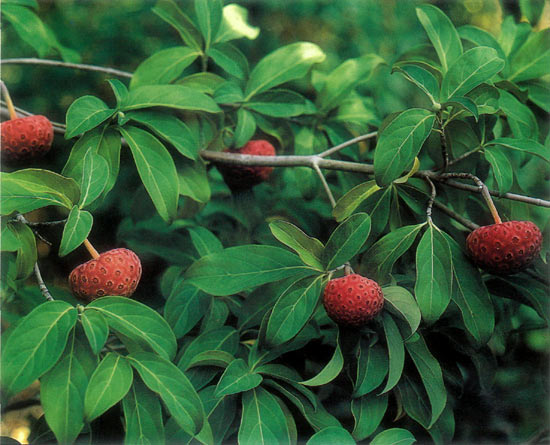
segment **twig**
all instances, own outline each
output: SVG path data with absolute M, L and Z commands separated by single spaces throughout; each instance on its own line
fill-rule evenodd
M 323 158 L 335 153 L 347 147 L 362 141 L 365 140 L 376 137 L 379 133 L 377 131 L 362 135 L 344 142 L 340 144 L 330 148 L 317 155 L 319 157 Z
M 430 179 L 431 178 L 426 177 L 425 179 L 429 184 L 431 188 L 431 192 L 426 211 L 426 214 L 428 223 L 432 223 L 432 210 L 437 192 L 437 191 L 434 184 Z
M 34 266 L 34 272 L 40 289 L 43 295 L 48 301 L 52 301 L 54 300 L 49 291 L 42 278 L 40 270 L 37 261 Z
M 312 167 L 315 171 L 319 177 L 326 193 L 333 208 L 336 206 L 336 202 L 328 184 L 326 180 L 326 179 L 321 171 L 317 162 L 314 162 Z
M 462 155 L 452 160 L 448 163 L 447 167 L 450 167 L 455 164 L 465 159 L 473 154 L 474 154 L 482 149 L 481 145 L 474 149 L 462 154 Z
M 460 223 L 464 226 L 472 230 L 475 230 L 480 227 L 480 226 L 458 214 L 448 207 L 438 201 L 434 201 L 433 205 L 437 208 L 445 213 L 449 216 L 454 219 Z
M 40 226 L 52 226 L 57 225 L 64 224 L 68 221 L 66 217 L 65 219 L 53 221 L 35 222 L 26 221 L 25 225 L 26 224 L 31 227 Z
M 34 225 L 28 221 L 22 214 L 17 214 L 15 220 L 20 222 L 30 227 L 34 235 L 39 239 L 46 244 L 52 247 L 52 243 L 50 242 L 41 235 L 36 229 L 32 227 Z
M 107 74 L 111 74 L 116 76 L 130 78 L 132 77 L 132 73 L 127 72 L 116 69 L 103 67 L 94 65 L 70 63 L 54 60 L 31 58 L 12 58 L 10 59 L 0 59 L 0 64 L 22 64 L 45 65 L 68 68 L 91 71 L 100 72 Z
M 442 124 L 441 115 L 439 111 L 437 115 L 437 119 L 440 129 L 440 138 L 442 155 L 443 161 L 443 165 L 442 170 L 445 172 L 449 164 L 449 157 L 445 132 L 445 130 Z

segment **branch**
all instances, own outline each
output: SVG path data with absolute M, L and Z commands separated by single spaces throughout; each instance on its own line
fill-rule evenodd
M 432 210 L 435 200 L 437 192 L 437 191 L 434 184 L 431 180 L 430 178 L 426 177 L 425 179 L 429 184 L 431 188 L 431 192 L 426 211 L 427 220 L 431 225 L 432 219 Z
M 40 271 L 38 264 L 38 262 L 36 262 L 34 266 L 34 272 L 40 289 L 43 295 L 48 301 L 52 301 L 54 300 L 43 280 Z
M 375 132 L 368 133 L 349 140 L 333 147 L 328 149 L 317 155 L 322 158 L 328 156 L 356 143 L 372 138 L 376 137 L 379 133 L 375 131 Z
M 333 209 L 336 205 L 336 202 L 328 184 L 325 177 L 324 176 L 319 167 L 318 162 L 314 162 L 313 164 L 313 168 L 319 177 L 321 181 L 325 191 L 328 197 L 332 207 Z
M 458 214 L 448 207 L 437 201 L 433 202 L 434 207 L 438 208 L 449 216 L 454 219 L 460 223 L 464 226 L 472 230 L 475 230 L 480 227 L 480 226 Z
M 107 74 L 111 74 L 116 76 L 128 78 L 132 78 L 132 73 L 127 72 L 116 69 L 103 67 L 94 65 L 70 63 L 61 61 L 35 58 L 13 58 L 9 59 L 0 59 L 0 64 L 22 64 L 45 65 L 91 71 L 100 72 Z

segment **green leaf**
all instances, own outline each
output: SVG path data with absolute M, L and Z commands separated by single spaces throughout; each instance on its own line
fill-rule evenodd
M 195 61 L 199 54 L 198 50 L 183 46 L 172 47 L 157 52 L 140 63 L 133 75 L 130 84 L 130 90 L 135 88 L 147 85 L 168 84 L 180 77 L 184 70 Z
M 194 24 L 181 10 L 173 0 L 158 0 L 152 10 L 153 12 L 176 29 L 185 43 L 192 48 L 200 51 L 202 41 L 200 33 Z
M 188 161 L 180 162 L 178 174 L 179 184 L 179 195 L 187 196 L 196 201 L 201 203 L 205 203 L 209 201 L 211 196 L 211 191 L 207 174 L 206 165 L 205 161 L 199 158 L 194 162 Z
M 469 92 L 467 97 L 471 98 L 475 103 L 479 114 L 494 114 L 498 111 L 499 107 L 499 90 L 496 88 L 487 84 L 483 84 L 473 89 L 470 93 Z
M 381 189 L 374 180 L 372 180 L 359 184 L 350 190 L 337 201 L 336 205 L 333 209 L 332 214 L 339 223 L 350 216 L 362 202 L 368 198 L 377 191 Z
M 441 96 L 447 100 L 456 97 L 464 96 L 477 86 L 489 80 L 503 69 L 505 63 L 503 59 L 499 57 L 497 51 L 492 48 L 484 47 L 475 47 L 466 52 L 451 66 L 443 79 L 441 89 Z
M 382 289 L 385 302 L 385 308 L 395 315 L 397 315 L 408 323 L 411 331 L 410 336 L 418 329 L 421 319 L 421 313 L 418 305 L 412 294 L 405 288 L 397 286 L 389 286 Z
M 344 62 L 331 72 L 327 77 L 324 86 L 318 96 L 318 105 L 321 112 L 325 112 L 341 104 L 342 100 L 349 95 L 353 88 L 361 82 L 367 80 L 378 66 L 385 63 L 384 59 L 375 54 L 368 54 L 359 58 L 349 59 Z
M 486 159 L 491 165 L 493 174 L 497 182 L 499 193 L 507 193 L 512 188 L 514 180 L 514 175 L 511 163 L 506 155 L 500 147 L 484 147 L 484 154 Z
M 22 213 L 26 213 L 36 209 L 52 205 L 64 207 L 70 210 L 79 200 L 80 194 L 78 184 L 72 179 L 66 178 L 56 173 L 47 170 L 35 169 L 23 169 L 10 173 L 0 172 L 0 178 L 2 185 L 0 191 L 1 215 L 8 215 L 16 211 Z
M 300 94 L 290 90 L 282 89 L 273 89 L 257 95 L 244 104 L 245 107 L 265 115 L 275 117 L 292 117 L 308 113 L 308 106 L 305 97 Z
M 479 118 L 479 112 L 476 103 L 471 99 L 467 97 L 456 96 L 442 104 L 442 108 L 451 107 L 455 107 L 465 111 L 472 114 L 477 122 Z
M 417 333 L 404 344 L 419 373 L 429 398 L 432 410 L 431 419 L 428 428 L 430 428 L 437 420 L 445 407 L 447 400 L 447 392 L 444 385 L 442 371 L 439 363 L 428 349 L 424 340 L 420 334 Z
M 113 296 L 98 299 L 87 305 L 86 310 L 99 311 L 105 318 L 111 328 L 117 331 L 142 345 L 147 346 L 166 359 L 173 359 L 176 352 L 176 340 L 174 335 L 167 322 L 154 310 L 139 302 L 125 297 Z
M 506 56 L 500 45 L 493 35 L 486 31 L 482 29 L 475 26 L 469 25 L 465 25 L 458 28 L 458 32 L 461 38 L 469 41 L 475 44 L 475 46 L 481 46 L 488 47 L 492 48 L 496 50 L 499 58 L 506 60 Z
M 102 361 L 101 361 L 91 377 L 85 394 L 84 405 L 84 412 L 86 420 L 90 422 L 101 415 L 118 402 L 127 394 L 132 384 L 133 378 L 133 374 L 131 366 L 125 358 L 118 354 L 110 352 L 106 354 Z
M 452 262 L 450 249 L 446 239 L 440 230 L 431 223 L 421 239 L 417 248 L 416 256 L 417 276 L 415 287 L 415 294 L 422 316 L 427 323 L 434 323 L 443 313 L 451 300 L 453 274 L 452 271 Z
M 204 412 L 201 400 L 185 374 L 169 361 L 151 353 L 142 352 L 130 354 L 127 358 L 140 375 L 147 387 L 160 396 L 168 411 L 184 431 L 192 435 L 196 434 L 202 429 L 204 421 Z
M 305 381 L 299 382 L 300 384 L 308 386 L 319 386 L 324 385 L 334 380 L 340 373 L 343 368 L 344 362 L 344 358 L 341 350 L 340 341 L 340 334 L 338 334 L 336 341 L 336 348 L 332 357 L 325 367 L 315 376 Z
M 396 71 L 400 73 L 409 81 L 419 88 L 423 93 L 427 95 L 433 105 L 439 101 L 439 82 L 430 72 L 416 65 L 401 65 L 393 67 L 392 73 Z
M 324 246 L 319 240 L 306 234 L 296 226 L 288 222 L 280 220 L 270 222 L 269 227 L 271 232 L 275 238 L 296 252 L 304 263 L 319 270 L 323 269 L 321 261 L 321 257 Z
M 157 395 L 151 391 L 137 378 L 135 378 L 132 386 L 122 402 L 125 421 L 125 445 L 151 445 L 153 444 L 164 445 L 164 429 L 161 402 Z
M 548 113 L 550 110 L 550 82 L 543 80 L 538 81 L 530 81 L 527 87 L 528 89 L 528 98 L 539 107 Z
M 64 356 L 57 365 L 41 378 L 40 397 L 47 423 L 55 435 L 59 443 L 73 443 L 84 426 L 84 416 L 83 409 L 84 395 L 88 382 L 88 378 L 82 365 L 74 354 L 74 344 L 71 339 L 70 344 Z
M 266 390 L 260 387 L 246 392 L 242 395 L 242 415 L 238 435 L 238 443 L 242 445 L 273 444 L 291 444 L 290 436 L 284 413 L 276 398 Z
M 514 96 L 501 88 L 499 104 L 501 109 L 505 114 L 513 134 L 516 139 L 522 139 L 526 138 L 536 140 L 539 138 L 539 129 L 537 121 L 533 112 L 530 108 L 521 102 Z
M 181 338 L 195 326 L 207 311 L 210 301 L 210 297 L 195 287 L 182 283 L 174 288 L 167 300 L 164 309 L 164 317 L 172 329 L 177 339 Z
M 79 207 L 82 208 L 87 206 L 100 197 L 100 196 L 109 182 L 109 164 L 103 157 L 90 151 L 88 151 L 85 156 L 82 167 L 82 177 L 80 183 L 81 196 L 79 202 Z
M 317 45 L 307 42 L 297 42 L 277 49 L 263 58 L 252 71 L 245 89 L 245 100 L 248 100 L 256 94 L 286 82 L 303 77 L 309 70 L 313 64 L 322 62 L 326 57 L 324 53 Z
M 199 142 L 195 133 L 190 129 L 188 125 L 173 115 L 168 114 L 151 110 L 145 111 L 136 111 L 127 113 L 126 117 L 144 125 L 157 135 L 174 146 L 183 156 L 193 160 L 197 159 L 199 150 Z
M 211 43 L 218 32 L 222 19 L 223 0 L 195 0 L 194 4 L 200 30 L 205 42 L 205 48 L 209 48 Z
M 539 157 L 543 159 L 548 162 L 550 162 L 550 153 L 548 149 L 543 145 L 539 143 L 535 140 L 522 138 L 524 139 L 502 137 L 493 140 L 486 143 L 486 146 L 496 145 L 507 148 L 512 150 L 516 150 L 522 152 L 526 152 Z
M 443 73 L 447 72 L 449 66 L 462 55 L 463 48 L 458 34 L 450 19 L 439 9 L 433 5 L 425 4 L 416 8 L 416 13 L 418 18 L 425 30 L 430 40 L 436 51 L 442 66 Z
M 254 40 L 260 32 L 258 27 L 251 26 L 248 22 L 248 10 L 240 5 L 234 4 L 228 4 L 223 9 L 223 19 L 219 30 L 215 40 L 217 42 L 223 42 L 239 38 L 245 37 L 251 40 Z
M 406 169 L 412 166 L 414 160 L 432 129 L 435 120 L 435 116 L 431 111 L 418 108 L 412 108 L 401 113 L 388 124 L 382 131 L 375 150 L 374 161 L 375 178 L 378 185 L 382 187 L 388 185 L 395 179 L 399 178 Z
M 323 276 L 319 276 L 313 279 L 307 278 L 295 283 L 283 291 L 272 310 L 267 326 L 266 334 L 266 341 L 272 345 L 279 345 L 291 339 L 298 334 L 303 327 L 309 320 L 313 314 L 321 293 L 321 288 L 324 278 Z
M 194 285 L 208 293 L 219 296 L 230 295 L 252 287 L 293 276 L 302 277 L 314 274 L 318 271 L 304 265 L 297 256 L 282 248 L 264 245 L 244 245 L 226 249 L 222 252 L 208 255 L 195 262 L 186 272 L 188 283 Z
M 25 224 L 18 222 L 10 222 L 9 224 L 5 218 L 0 221 L 1 227 L 1 233 L 0 238 L 2 242 L 0 244 L 0 248 L 2 252 L 15 252 L 21 248 L 22 244 L 19 240 L 16 233 L 17 230 L 15 226 L 21 225 L 26 226 Z
M 99 355 L 102 349 L 105 344 L 109 334 L 109 327 L 106 320 L 100 312 L 94 311 L 84 311 L 80 317 L 85 334 L 89 342 L 91 348 L 94 354 Z
M 257 387 L 261 383 L 262 379 L 261 375 L 251 371 L 243 359 L 236 359 L 231 362 L 222 375 L 216 387 L 215 396 L 219 398 L 227 395 L 241 393 Z
M 179 191 L 177 171 L 173 160 L 166 148 L 153 136 L 149 133 L 139 128 L 131 126 L 127 126 L 119 130 L 128 143 L 132 152 L 139 175 L 159 214 L 164 220 L 169 221 L 175 218 L 177 213 Z
M 354 387 L 353 397 L 357 398 L 368 394 L 380 385 L 388 373 L 388 357 L 385 350 L 379 344 L 371 345 L 366 341 L 362 339 L 360 342 L 360 347 L 358 351 L 357 370 L 357 378 Z
M 226 104 L 237 104 L 244 101 L 244 96 L 241 87 L 235 83 L 231 81 L 227 81 L 218 86 L 213 95 L 214 99 L 217 103 Z
M 364 264 L 364 269 L 377 277 L 382 281 L 387 281 L 385 277 L 390 273 L 395 262 L 410 248 L 424 224 L 416 224 L 418 225 L 404 226 L 392 231 L 381 238 L 370 248 L 364 256 L 366 260 Z
M 179 79 L 177 83 L 196 90 L 209 95 L 213 95 L 215 91 L 219 86 L 225 82 L 225 79 L 218 75 L 213 73 L 207 72 L 201 72 L 197 73 L 191 74 Z
M 194 339 L 185 349 L 177 365 L 179 369 L 186 371 L 190 367 L 194 360 L 200 353 L 208 351 L 223 351 L 233 355 L 237 352 L 239 345 L 239 332 L 230 326 L 224 326 L 219 328 L 204 332 Z
M 210 351 L 205 351 L 198 354 L 193 357 L 187 367 L 189 369 L 199 366 L 215 366 L 223 368 L 227 368 L 229 364 L 235 360 L 235 357 L 231 354 L 227 352 L 218 350 L 208 350 Z
M 244 80 L 248 75 L 249 70 L 248 61 L 245 55 L 234 45 L 227 43 L 218 43 L 213 47 L 208 49 L 207 56 L 211 57 L 215 64 L 222 68 L 224 71 L 240 80 Z
M 128 89 L 124 83 L 117 79 L 108 79 L 108 83 L 109 83 L 113 91 L 117 104 L 117 106 L 121 104 L 126 98 L 128 94 Z
M 370 443 L 370 445 L 409 445 L 417 441 L 412 434 L 407 430 L 400 428 L 392 428 L 383 431 L 376 435 L 374 439 Z
M 488 342 L 493 332 L 495 324 L 495 317 L 493 305 L 488 291 L 477 269 L 466 256 L 462 251 L 459 245 L 449 235 L 445 234 L 446 238 L 451 250 L 454 275 L 454 282 L 452 298 L 459 308 L 465 325 L 468 331 L 480 344 L 484 344 Z
M 4 343 L 2 350 L 1 370 L 2 380 L 2 388 L 6 397 L 14 394 L 24 389 L 50 369 L 56 364 L 64 350 L 70 330 L 74 327 L 77 317 L 77 310 L 66 302 L 60 301 L 52 301 L 40 304 L 20 321 Z
M 47 28 L 37 15 L 29 9 L 15 4 L 2 4 L 2 14 L 4 18 L 10 22 L 21 39 L 35 49 L 38 54 L 41 58 L 45 57 L 49 51 L 51 47 L 50 41 Z
M 379 426 L 386 412 L 388 403 L 388 394 L 376 395 L 372 393 L 357 399 L 353 399 L 351 405 L 351 410 L 355 421 L 355 425 L 352 434 L 357 441 L 360 441 L 371 435 Z
M 220 240 L 209 230 L 204 227 L 200 226 L 195 226 L 189 227 L 187 229 L 190 235 L 192 242 L 198 253 L 200 257 L 207 255 L 211 253 L 217 253 L 223 251 L 223 246 Z
M 245 145 L 254 135 L 256 131 L 256 122 L 253 114 L 245 109 L 240 107 L 237 112 L 237 124 L 235 129 L 234 138 L 234 143 L 235 147 L 239 148 Z
M 341 427 L 332 426 L 323 429 L 314 434 L 307 442 L 306 445 L 325 445 L 329 444 L 348 445 L 355 445 L 356 443 L 354 439 L 349 432 L 345 429 Z
M 68 109 L 66 115 L 66 127 L 65 139 L 69 139 L 75 136 L 88 131 L 94 128 L 115 114 L 115 110 L 111 109 L 100 99 L 94 96 L 86 95 L 75 100 Z
M 93 217 L 89 212 L 80 210 L 77 206 L 74 206 L 69 214 L 67 221 L 64 226 L 63 233 L 59 250 L 59 256 L 63 257 L 81 245 L 88 236 L 91 230 L 93 222 Z
M 382 394 L 386 393 L 394 387 L 400 380 L 404 365 L 404 357 L 405 359 L 403 340 L 396 324 L 392 317 L 388 313 L 384 312 L 382 314 L 382 322 L 386 339 L 389 362 L 389 368 L 387 381 L 385 386 L 381 393 Z
M 536 79 L 548 74 L 548 67 L 550 64 L 550 29 L 545 29 L 538 32 L 532 33 L 527 40 L 521 47 L 512 57 L 510 63 L 510 74 L 507 79 L 515 82 L 519 82 L 527 80 Z
M 146 85 L 134 89 L 130 91 L 126 100 L 122 105 L 122 110 L 126 111 L 131 110 L 158 106 L 185 110 L 198 111 L 203 111 L 213 113 L 217 113 L 221 111 L 213 99 L 205 94 L 183 85 Z
M 349 217 L 337 227 L 331 235 L 322 253 L 321 258 L 326 270 L 330 270 L 343 264 L 357 254 L 367 239 L 370 232 L 371 223 L 370 216 L 364 213 L 358 213 Z
M 33 271 L 33 269 L 37 261 L 37 248 L 35 235 L 30 227 L 23 223 L 14 223 L 9 226 L 12 233 L 16 236 L 18 245 L 16 263 L 16 279 L 27 278 Z

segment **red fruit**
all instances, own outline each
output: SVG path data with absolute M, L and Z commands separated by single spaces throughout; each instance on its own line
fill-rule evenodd
M 218 168 L 229 188 L 236 191 L 247 190 L 260 183 L 267 180 L 273 170 L 273 167 L 252 166 L 236 165 L 218 164 Z M 244 154 L 249 155 L 274 156 L 276 155 L 275 149 L 272 144 L 265 140 L 251 140 L 239 150 L 224 150 L 227 152 Z
M 117 248 L 100 254 L 99 258 L 90 260 L 80 265 L 73 270 L 69 277 L 69 284 L 74 295 L 79 298 L 88 301 L 107 295 L 112 296 L 123 296 L 128 297 L 133 294 L 140 280 L 142 269 L 140 261 L 138 257 L 133 251 L 123 248 Z
M 42 156 L 50 150 L 53 139 L 53 127 L 50 121 L 45 116 L 39 115 L 25 117 L 10 120 L 2 123 L 0 128 L 1 136 L 1 147 L 2 159 L 9 163 L 17 163 L 31 160 Z
M 323 303 L 326 311 L 330 318 L 340 325 L 355 327 L 360 327 L 373 318 L 383 309 L 384 301 L 382 290 L 378 284 L 372 280 L 357 274 L 352 274 L 338 279 L 330 280 L 325 289 L 323 297 Z
M 466 244 L 469 255 L 477 266 L 491 273 L 501 275 L 514 274 L 526 268 L 540 251 L 542 242 L 542 235 L 538 227 L 530 221 L 510 221 L 481 227 L 475 230 L 467 237 Z

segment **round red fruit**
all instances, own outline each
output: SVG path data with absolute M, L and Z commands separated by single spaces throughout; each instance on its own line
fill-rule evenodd
M 529 266 L 540 251 L 543 237 L 538 227 L 530 221 L 509 221 L 507 222 L 480 227 L 469 234 L 466 241 L 467 250 L 474 263 L 479 267 L 488 272 L 499 275 L 507 275 L 517 273 Z
M 376 316 L 382 310 L 384 303 L 384 299 L 381 287 L 375 281 L 357 274 L 352 274 L 338 279 L 330 280 L 325 289 L 323 297 L 323 304 L 327 313 L 331 319 L 340 325 L 354 327 L 361 327 Z
M 238 191 L 249 189 L 258 184 L 267 180 L 273 171 L 273 167 L 252 166 L 238 165 L 218 164 L 217 166 L 225 181 L 231 190 Z M 276 151 L 272 144 L 265 140 L 251 140 L 238 150 L 224 150 L 227 152 L 247 155 L 276 156 Z
M 71 273 L 69 277 L 69 282 L 72 292 L 76 297 L 86 301 L 90 301 L 103 296 L 122 296 L 129 297 L 134 293 L 141 277 L 142 271 L 141 263 L 138 256 L 131 250 L 123 248 L 117 248 L 100 254 L 99 258 L 93 259 L 76 267 Z
M 44 155 L 50 150 L 54 136 L 53 127 L 49 119 L 41 115 L 37 115 L 9 120 L 2 123 L 0 128 L 1 138 L 1 150 L 2 158 L 5 162 L 14 164 L 28 161 L 36 159 Z

